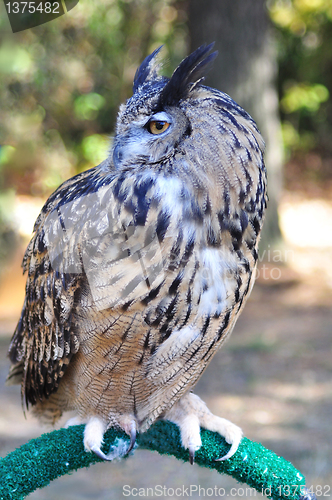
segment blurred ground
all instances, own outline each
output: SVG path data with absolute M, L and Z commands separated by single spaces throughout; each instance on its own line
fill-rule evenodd
M 332 497 L 332 469 L 331 460 L 332 438 L 332 358 L 331 354 L 332 296 L 332 202 L 320 200 L 308 200 L 289 194 L 284 197 L 280 211 L 281 221 L 286 243 L 284 247 L 278 250 L 266 249 L 262 256 L 256 286 L 231 338 L 213 360 L 197 386 L 196 392 L 201 395 L 213 412 L 229 419 L 241 426 L 246 436 L 263 444 L 292 462 L 306 477 L 308 486 L 314 485 L 317 495 L 326 498 Z M 225 494 L 235 499 L 252 496 L 244 490 L 233 492 L 231 488 L 243 487 L 228 477 L 146 451 L 136 451 L 134 456 L 119 463 L 101 464 L 59 479 L 48 487 L 32 494 L 30 499 L 124 499 L 123 485 L 128 485 L 132 488 L 153 488 L 160 485 L 169 489 L 167 498 L 177 498 L 172 493 L 172 488 L 195 486 L 205 488 L 225 488 Z M 20 406 L 20 392 L 18 387 L 6 387 L 4 383 L 9 364 L 6 353 L 23 298 L 24 284 L 19 267 L 21 255 L 16 255 L 3 278 L 0 294 L 0 456 L 4 455 L 13 449 L 45 431 L 30 415 L 25 421 Z M 198 491 L 191 496 L 199 498 Z

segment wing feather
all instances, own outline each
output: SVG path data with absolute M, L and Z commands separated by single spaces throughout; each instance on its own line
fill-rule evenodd
M 21 381 L 22 393 L 22 402 L 25 398 L 26 406 L 48 397 L 53 392 L 57 390 L 60 381 L 72 357 L 79 350 L 79 337 L 74 312 L 85 275 L 79 264 L 79 254 L 73 247 L 79 238 L 79 228 L 74 242 L 70 242 L 70 237 L 75 236 L 74 226 L 77 219 L 85 214 L 81 205 L 81 211 L 75 214 L 74 209 L 68 210 L 68 204 L 74 208 L 74 200 L 77 206 L 85 202 L 81 192 L 96 178 L 96 171 L 92 169 L 66 182 L 49 198 L 36 221 L 34 228 L 34 235 L 27 248 L 22 262 L 23 272 L 27 274 L 26 295 L 21 315 L 9 348 L 9 356 L 13 365 L 8 376 L 9 384 Z M 63 216 L 59 207 L 63 202 L 66 208 Z M 66 234 L 66 225 L 70 230 L 69 238 Z
M 16 381 L 21 374 L 22 384 L 22 394 L 27 406 L 47 397 L 58 388 L 61 379 L 73 355 L 78 351 L 80 344 L 80 317 L 77 311 L 83 307 L 90 308 L 86 313 L 92 321 L 96 311 L 125 307 L 129 303 L 141 300 L 162 283 L 164 264 L 157 229 L 157 208 L 159 201 L 154 194 L 156 190 L 153 180 L 144 174 L 132 176 L 119 174 L 99 166 L 65 182 L 47 201 L 35 224 L 33 237 L 28 246 L 23 261 L 23 271 L 27 273 L 26 296 L 20 319 L 10 345 L 9 356 L 13 364 L 8 380 Z

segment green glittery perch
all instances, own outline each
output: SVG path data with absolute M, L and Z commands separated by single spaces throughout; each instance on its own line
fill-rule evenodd
M 0 460 L 0 500 L 17 500 L 25 498 L 28 494 L 47 485 L 57 477 L 101 461 L 95 454 L 85 452 L 83 445 L 83 424 L 51 432 L 29 442 Z M 195 459 L 196 464 L 225 473 L 276 500 L 311 500 L 315 497 L 304 489 L 305 478 L 292 464 L 259 444 L 243 438 L 237 451 L 229 460 L 218 462 L 214 459 L 224 456 L 230 447 L 219 434 L 201 429 L 202 447 L 196 452 Z M 178 460 L 189 461 L 188 451 L 181 447 L 179 431 L 176 425 L 169 422 L 158 421 L 148 431 L 137 436 L 137 443 L 140 448 L 156 451 L 161 454 L 174 455 Z M 128 436 L 119 430 L 111 429 L 105 434 L 103 450 L 106 454 L 117 438 L 128 440 Z

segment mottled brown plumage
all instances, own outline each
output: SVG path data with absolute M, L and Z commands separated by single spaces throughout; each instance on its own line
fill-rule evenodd
M 133 96 L 120 108 L 114 142 L 109 158 L 100 165 L 65 182 L 47 201 L 36 222 L 33 237 L 24 256 L 23 267 L 27 274 L 26 297 L 21 317 L 11 343 L 9 353 L 13 366 L 9 378 L 22 381 L 22 395 L 40 417 L 52 421 L 58 420 L 64 410 L 76 410 L 79 420 L 86 423 L 85 447 L 106 458 L 100 450 L 103 433 L 109 426 L 118 425 L 130 434 L 133 445 L 136 429 L 143 432 L 159 417 L 168 418 L 179 424 L 183 445 L 189 448 L 191 457 L 200 445 L 199 426 L 203 425 L 224 435 L 233 446 L 229 456 L 235 452 L 242 432 L 233 424 L 210 413 L 202 401 L 190 392 L 216 351 L 231 332 L 252 287 L 257 256 L 257 244 L 266 205 L 266 178 L 263 160 L 263 141 L 252 119 L 226 94 L 201 85 L 202 76 L 216 53 L 207 56 L 210 46 L 200 48 L 182 62 L 170 79 L 157 76 L 156 51 L 143 62 L 135 77 Z

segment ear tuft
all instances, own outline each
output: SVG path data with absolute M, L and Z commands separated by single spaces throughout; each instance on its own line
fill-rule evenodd
M 153 53 L 146 57 L 142 63 L 137 70 L 135 74 L 133 85 L 133 92 L 135 93 L 138 88 L 142 85 L 149 80 L 156 79 L 158 75 L 158 71 L 159 65 L 156 56 L 161 51 L 162 46 L 158 47 Z
M 213 60 L 215 59 L 218 53 L 217 51 L 207 55 L 212 49 L 214 45 L 214 43 L 207 45 L 203 45 L 196 50 L 190 55 L 184 59 L 176 69 L 170 79 L 165 86 L 160 97 L 160 104 L 163 109 L 165 106 L 176 105 L 181 99 L 185 99 L 194 87 L 204 80 L 206 73 L 211 69 Z

